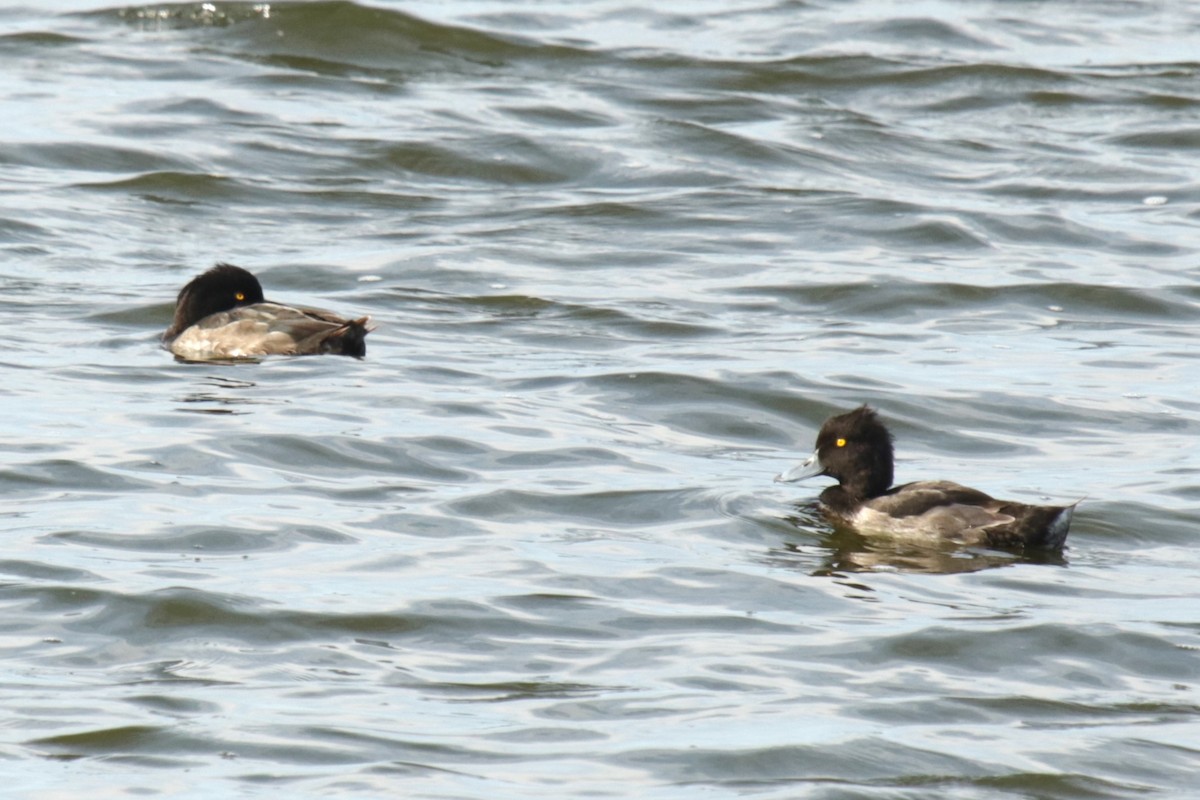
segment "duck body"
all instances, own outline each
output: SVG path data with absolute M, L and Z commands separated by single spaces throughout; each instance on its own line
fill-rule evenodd
M 865 406 L 826 420 L 818 434 L 816 452 L 806 462 L 776 477 L 780 481 L 795 481 L 823 474 L 838 480 L 838 484 L 824 489 L 819 497 L 822 510 L 833 522 L 846 525 L 864 534 L 877 534 L 900 538 L 950 540 L 964 544 L 1003 548 L 1030 547 L 1060 549 L 1066 540 L 1075 504 L 1063 506 L 1040 506 L 996 499 L 981 491 L 949 481 L 919 481 L 892 487 L 894 454 L 891 435 L 873 410 Z
M 371 329 L 368 316 L 350 320 L 320 309 L 289 306 L 265 300 L 260 283 L 251 273 L 237 266 L 221 263 L 190 281 L 178 294 L 173 323 L 162 335 L 163 345 L 181 359 L 198 361 L 256 358 L 272 355 L 340 354 L 362 358 L 365 354 L 365 336 Z

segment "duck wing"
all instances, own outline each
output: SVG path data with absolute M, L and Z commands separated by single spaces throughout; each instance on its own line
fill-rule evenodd
M 264 302 L 208 315 L 188 328 L 171 342 L 170 349 L 179 357 L 196 360 L 252 358 L 270 355 L 293 355 L 333 353 L 361 356 L 365 354 L 363 339 L 370 329 L 368 316 L 350 321 L 322 309 L 300 308 Z
M 995 509 L 996 501 L 986 493 L 948 481 L 920 481 L 895 487 L 886 493 L 865 502 L 851 523 L 865 532 L 877 532 L 900 537 L 950 539 L 967 543 L 985 542 L 985 532 L 990 526 L 1012 524 L 1012 517 Z
M 994 501 L 992 497 L 980 491 L 949 481 L 920 481 L 894 487 L 884 494 L 869 500 L 867 504 L 877 510 L 895 517 L 907 517 L 920 516 L 940 508 L 959 505 L 968 506 L 981 506 Z
M 948 481 L 924 481 L 902 485 L 865 503 L 854 523 L 860 527 L 886 531 L 893 535 L 934 536 L 971 544 L 1002 548 L 1030 546 L 1052 548 L 1060 548 L 1066 538 L 1074 506 L 1039 506 L 995 499 L 983 492 Z
M 365 336 L 375 329 L 368 315 L 349 320 L 326 310 L 302 306 L 294 308 L 309 318 L 327 323 L 333 327 L 327 328 L 314 328 L 309 337 L 298 344 L 298 352 L 302 354 L 313 353 L 329 353 L 354 356 L 360 358 L 365 356 Z

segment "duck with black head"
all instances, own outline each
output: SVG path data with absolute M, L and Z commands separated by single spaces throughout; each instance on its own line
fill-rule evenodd
M 776 477 L 777 481 L 791 482 L 822 475 L 837 479 L 837 485 L 824 489 L 819 497 L 822 510 L 833 522 L 847 525 L 864 534 L 881 534 L 894 537 L 951 540 L 966 544 L 1002 548 L 1061 548 L 1066 540 L 1075 505 L 1042 506 L 995 499 L 983 492 L 948 481 L 919 481 L 893 487 L 894 454 L 891 434 L 874 410 L 865 405 L 826 420 L 818 433 L 815 453 L 806 461 Z
M 177 298 L 173 322 L 162 336 L 163 345 L 181 359 L 194 361 L 250 359 L 271 355 L 341 354 L 362 358 L 365 354 L 365 335 L 373 329 L 367 316 L 349 320 L 325 310 L 284 305 L 265 300 L 261 284 L 248 270 L 230 264 L 220 263 L 184 285 Z

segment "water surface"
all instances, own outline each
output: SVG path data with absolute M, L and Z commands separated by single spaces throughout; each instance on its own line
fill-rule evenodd
M 1197 390 L 1200 10 L 1191 4 L 1022 2 L 666 3 L 234 3 L 119 6 L 76 1 L 1 6 L 0 315 L 10 348 L 0 361 L 3 650 L 1 768 L 12 796 L 547 798 L 577 797 L 1066 798 L 1184 797 L 1194 792 L 1200 734 L 1196 531 L 1200 528 Z M 822 419 L 865 401 L 879 408 L 897 435 L 897 479 L 949 478 L 1025 502 L 1082 502 L 1063 554 L 1019 554 L 874 542 L 830 527 L 811 506 L 822 482 L 781 487 L 770 478 L 809 450 Z M 157 345 L 180 285 L 218 259 L 259 273 L 270 298 L 374 317 L 366 359 L 312 358 L 229 365 L 178 364 Z

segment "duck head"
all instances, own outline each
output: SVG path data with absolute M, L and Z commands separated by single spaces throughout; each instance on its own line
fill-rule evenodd
M 815 453 L 804 462 L 777 476 L 775 481 L 792 482 L 820 475 L 833 477 L 850 496 L 861 498 L 875 497 L 890 489 L 893 480 L 894 460 L 891 434 L 872 408 L 864 405 L 852 411 L 831 417 L 824 422 L 817 436 Z

